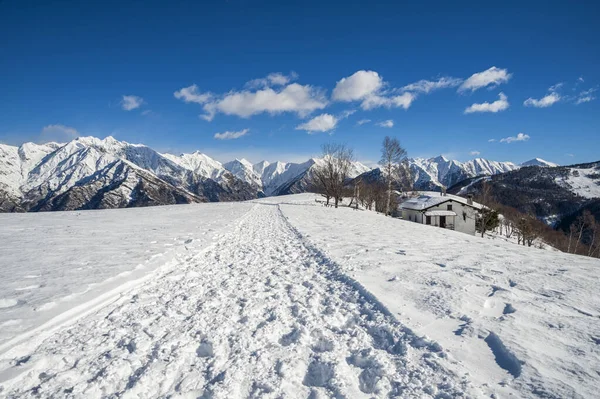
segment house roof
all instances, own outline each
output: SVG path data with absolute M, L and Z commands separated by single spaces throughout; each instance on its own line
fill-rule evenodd
M 466 198 L 454 195 L 448 194 L 444 196 L 437 192 L 421 192 L 418 197 L 410 198 L 405 201 L 401 204 L 401 208 L 405 209 L 420 210 L 425 210 L 449 201 L 457 202 L 467 206 L 470 206 L 476 209 L 481 209 L 483 206 L 477 203 L 469 204 Z
M 425 216 L 454 216 L 458 215 L 456 213 L 452 211 L 442 210 L 433 210 L 431 211 L 427 211 L 425 212 Z

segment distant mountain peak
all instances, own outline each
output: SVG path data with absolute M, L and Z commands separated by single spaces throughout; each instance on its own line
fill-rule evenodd
M 544 160 L 544 159 L 539 158 L 535 158 L 530 160 L 522 163 L 520 166 L 526 167 L 527 166 L 531 166 L 550 167 L 555 167 L 559 166 L 558 164 Z

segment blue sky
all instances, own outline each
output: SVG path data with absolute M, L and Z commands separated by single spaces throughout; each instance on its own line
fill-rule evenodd
M 504 2 L 495 6 L 482 6 L 481 2 L 399 2 L 349 1 L 341 2 L 303 1 L 105 1 L 101 2 L 0 0 L 0 143 L 17 144 L 27 141 L 65 140 L 80 135 L 109 136 L 175 153 L 199 150 L 221 161 L 237 158 L 299 161 L 318 154 L 322 143 L 336 140 L 354 147 L 359 160 L 377 162 L 383 136 L 397 136 L 412 156 L 426 157 L 444 154 L 459 161 L 479 157 L 520 162 L 537 156 L 563 164 L 600 160 L 599 70 L 600 60 L 600 6 L 592 2 Z

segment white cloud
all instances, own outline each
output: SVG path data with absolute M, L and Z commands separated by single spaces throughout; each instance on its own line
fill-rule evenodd
M 570 153 L 566 153 L 565 155 L 569 157 L 574 157 L 574 154 Z
M 583 91 L 579 94 L 577 99 L 576 101 L 576 105 L 592 101 L 596 98 L 593 94 L 593 93 L 598 90 L 595 88 L 591 88 L 591 89 L 584 91 Z
M 555 92 L 562 88 L 564 85 L 563 81 L 558 83 L 552 86 L 547 90 L 550 92 Z
M 340 114 L 340 118 L 343 119 L 347 118 L 352 115 L 357 111 L 355 110 L 345 110 Z
M 43 127 L 39 138 L 40 142 L 50 142 L 48 141 L 65 142 L 70 141 L 80 136 L 80 134 L 75 128 L 67 126 L 60 124 L 51 124 Z
M 458 90 L 460 92 L 469 91 L 474 91 L 487 86 L 495 87 L 500 84 L 508 82 L 512 75 L 508 73 L 507 69 L 501 69 L 494 66 L 485 71 L 473 74 L 466 80 L 461 85 Z
M 358 124 L 359 126 L 370 122 L 372 121 L 369 119 L 362 119 L 357 122 L 357 126 Z
M 408 109 L 412 103 L 416 98 L 416 94 L 408 92 L 403 93 L 399 95 L 390 95 L 389 91 L 382 90 L 386 85 L 380 75 L 374 71 L 369 71 L 361 70 L 348 77 L 344 78 L 337 82 L 332 95 L 332 100 L 345 102 L 360 101 L 362 110 L 369 110 L 380 107 L 392 108 L 393 107 Z
M 369 96 L 373 95 L 379 91 L 383 86 L 383 80 L 377 72 L 371 71 L 359 70 L 349 77 L 343 78 L 337 82 L 332 94 L 333 100 L 338 101 L 350 102 L 351 101 L 362 100 Z
M 450 77 L 442 77 L 435 81 L 423 80 L 407 85 L 402 88 L 403 91 L 408 91 L 428 94 L 432 91 L 440 89 L 456 87 L 460 85 L 463 81 L 462 79 Z
M 174 97 L 183 101 L 186 103 L 193 103 L 204 104 L 212 98 L 212 94 L 208 93 L 199 93 L 197 84 L 193 84 L 192 86 L 186 87 L 174 92 Z
M 203 105 L 205 114 L 200 117 L 210 122 L 218 112 L 228 115 L 234 115 L 245 118 L 262 113 L 276 114 L 286 112 L 294 112 L 301 116 L 305 116 L 316 110 L 322 109 L 326 107 L 328 103 L 322 91 L 309 85 L 301 85 L 296 83 L 292 83 L 280 89 L 266 88 L 260 90 L 254 91 L 245 90 L 237 92 L 233 91 L 226 94 L 220 98 L 212 100 Z
M 154 112 L 151 110 L 145 110 L 141 112 L 141 115 L 147 116 L 154 115 Z
M 464 113 L 467 114 L 478 112 L 491 112 L 496 113 L 500 111 L 506 110 L 509 106 L 506 95 L 502 92 L 498 94 L 500 98 L 492 103 L 485 102 L 480 104 L 476 103 L 472 105 L 465 109 Z
M 79 136 L 80 134 L 75 128 L 67 126 L 60 124 L 52 124 L 45 126 L 42 130 L 42 134 L 58 133 L 73 137 L 74 138 Z
M 394 107 L 408 109 L 416 98 L 415 94 L 408 92 L 402 94 L 397 96 L 387 97 L 376 95 L 369 96 L 362 101 L 361 108 L 364 110 L 370 110 L 374 108 L 381 107 L 391 108 Z
M 394 124 L 393 120 L 387 120 L 385 121 L 384 121 L 377 123 L 378 126 L 386 128 L 391 128 L 395 125 Z
M 215 139 L 222 140 L 228 140 L 241 138 L 249 132 L 249 129 L 244 129 L 240 131 L 228 131 L 221 133 L 216 133 L 214 136 Z
M 489 139 L 488 142 L 495 142 L 498 140 L 494 139 Z
M 471 150 L 470 155 L 474 156 L 477 156 L 481 154 L 480 151 L 472 151 Z
M 522 133 L 518 133 L 517 136 L 507 137 L 500 140 L 501 143 L 509 143 L 521 141 L 526 141 L 530 139 L 530 136 L 526 134 Z
M 579 82 L 583 83 L 584 82 L 584 78 L 580 76 L 578 79 L 578 83 Z
M 332 130 L 335 128 L 339 120 L 338 118 L 330 114 L 325 113 L 317 116 L 306 122 L 297 126 L 295 130 L 305 130 L 310 134 L 318 132 L 324 132 Z
M 251 88 L 256 88 L 276 86 L 282 86 L 287 84 L 297 79 L 298 75 L 294 72 L 292 72 L 288 75 L 283 75 L 285 74 L 278 72 L 274 72 L 276 73 L 271 73 L 264 78 L 255 79 L 250 81 L 246 83 L 246 87 Z
M 139 108 L 144 102 L 143 98 L 133 95 L 124 95 L 122 96 L 122 100 L 120 103 L 122 107 L 122 109 L 126 111 L 130 111 Z
M 545 96 L 540 99 L 529 98 L 522 103 L 526 106 L 531 106 L 539 108 L 543 108 L 548 107 L 554 104 L 559 101 L 560 101 L 561 97 L 558 93 L 552 92 Z

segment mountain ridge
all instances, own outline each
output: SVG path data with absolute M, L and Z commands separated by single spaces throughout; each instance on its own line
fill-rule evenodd
M 101 139 L 90 136 L 75 139 L 66 143 L 51 142 L 43 144 L 25 143 L 18 147 L 0 144 L 0 211 L 8 212 L 19 211 L 89 209 L 96 207 L 125 207 L 215 201 L 245 200 L 267 196 L 301 193 L 310 189 L 314 168 L 323 163 L 321 158 L 311 158 L 301 163 L 259 161 L 254 164 L 243 158 L 222 163 L 199 151 L 177 155 L 158 152 L 143 144 L 133 144 L 118 140 L 111 136 Z M 499 162 L 478 158 L 464 162 L 449 160 L 442 155 L 431 158 L 416 158 L 408 160 L 416 188 L 438 190 L 474 176 L 493 175 L 520 168 L 512 162 Z M 355 178 L 375 170 L 359 162 L 353 162 L 349 178 Z M 535 157 L 536 162 L 544 166 L 550 163 Z

